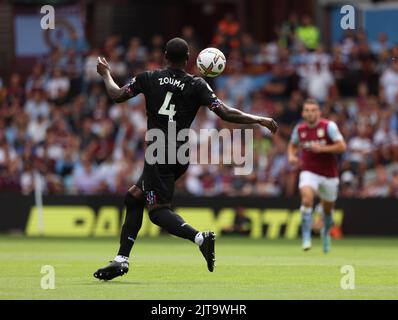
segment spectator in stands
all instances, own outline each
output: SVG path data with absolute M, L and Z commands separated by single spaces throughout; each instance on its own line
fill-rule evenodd
M 123 55 L 125 50 L 124 49 L 123 45 L 121 43 L 121 36 L 117 34 L 114 34 L 106 39 L 103 47 L 101 51 L 102 51 L 104 56 L 109 57 L 113 51 L 117 51 L 119 55 Z
M 213 40 L 214 46 L 218 47 L 222 44 L 225 44 L 224 51 L 228 55 L 230 50 L 240 47 L 239 34 L 240 30 L 240 26 L 238 22 L 235 18 L 233 14 L 229 12 L 225 14 L 224 18 L 218 23 L 216 34 Z
M 264 91 L 270 99 L 275 101 L 284 99 L 288 97 L 289 82 L 288 78 L 283 72 L 283 70 L 280 64 L 275 63 L 272 68 L 271 78 L 265 86 Z
M 60 67 L 60 62 L 63 56 L 63 53 L 60 47 L 55 47 L 54 49 L 53 47 L 48 57 L 43 61 L 45 73 L 47 76 L 53 74 L 54 70 Z
M 380 81 L 380 93 L 381 99 L 385 100 L 388 103 L 395 106 L 398 102 L 398 56 L 393 58 L 390 67 L 385 70 L 381 76 Z
M 333 96 L 333 92 L 331 91 L 335 89 L 335 84 L 334 79 L 327 65 L 322 67 L 320 62 L 316 62 L 314 67 L 309 67 L 305 75 L 307 86 L 307 92 L 308 96 L 317 99 L 321 105 L 327 100 L 329 96 Z
M 301 117 L 302 101 L 302 96 L 299 90 L 293 91 L 286 105 L 282 105 L 282 109 L 280 115 L 276 118 L 279 125 L 279 134 L 283 135 L 288 138 L 292 130 L 294 125 L 300 121 Z
M 319 29 L 314 25 L 313 24 L 311 19 L 309 15 L 304 15 L 302 18 L 302 22 L 300 26 L 296 28 L 296 35 L 299 41 L 303 43 L 308 50 L 314 50 L 317 48 L 319 41 Z
M 254 56 L 253 62 L 260 65 L 273 64 L 277 62 L 278 60 L 278 49 L 279 51 L 278 45 L 274 42 L 270 42 L 272 43 L 264 43 L 260 44 L 259 51 L 255 57 Z
M 344 171 L 341 176 L 340 178 L 341 184 L 341 189 L 340 193 L 341 197 L 345 198 L 349 198 L 354 197 L 357 195 L 357 190 L 356 192 L 357 187 L 357 183 L 356 179 L 354 175 L 351 171 Z
M 100 183 L 101 179 L 98 173 L 93 166 L 88 156 L 89 155 L 83 155 L 81 161 L 81 165 L 75 167 L 73 173 L 73 186 L 76 191 L 81 194 L 94 194 L 98 190 Z
M 65 53 L 64 57 L 60 60 L 60 68 L 65 71 L 66 75 L 70 82 L 70 89 L 68 94 L 73 97 L 77 95 L 82 91 L 83 79 L 83 74 L 82 70 L 84 65 L 82 57 L 78 55 L 74 49 L 68 49 Z
M 309 67 L 315 66 L 318 62 L 323 70 L 324 67 L 325 68 L 329 68 L 329 67 L 331 63 L 331 54 L 327 53 L 323 44 L 319 44 L 315 50 L 315 51 L 309 53 L 307 58 L 306 63 Z
M 345 74 L 346 75 L 348 70 L 347 63 L 344 56 L 341 51 L 341 47 L 336 45 L 333 49 L 333 54 L 331 58 L 331 60 L 330 69 L 333 75 L 333 76 L 337 81 L 343 79 Z
M 356 48 L 357 57 L 355 58 L 357 62 L 354 66 L 358 69 L 358 77 L 364 81 L 366 81 L 370 87 L 376 76 L 374 72 L 376 67 L 376 57 L 371 51 L 369 46 L 367 42 L 358 44 Z
M 252 36 L 248 33 L 244 33 L 241 37 L 241 49 L 242 57 L 244 58 L 248 56 L 253 56 L 257 55 L 259 51 L 259 47 L 258 45 L 254 40 Z
M 125 82 L 128 75 L 128 70 L 127 65 L 124 60 L 121 59 L 121 55 L 119 54 L 118 50 L 114 50 L 110 52 L 108 63 L 112 71 L 112 75 L 115 77 L 115 81 L 122 83 L 124 83 Z
M 290 49 L 294 49 L 296 45 L 296 30 L 299 25 L 299 21 L 298 16 L 296 13 L 291 13 L 287 21 L 283 22 L 280 28 L 277 28 L 277 31 L 279 40 L 279 44 Z
M 27 94 L 34 90 L 44 90 L 45 88 L 45 84 L 47 80 L 44 74 L 44 70 L 43 65 L 42 65 L 38 63 L 33 66 L 31 75 L 28 77 L 25 85 L 25 89 Z
M 376 175 L 374 180 L 372 180 L 365 185 L 364 188 L 362 196 L 367 197 L 385 197 L 389 195 L 390 191 L 390 187 L 388 182 L 387 173 L 384 167 L 382 166 L 377 166 L 375 170 Z
M 290 57 L 290 64 L 294 66 L 304 66 L 308 65 L 310 56 L 308 51 L 305 46 L 301 43 L 298 46 L 297 50 L 293 52 L 291 52 Z
M 7 91 L 8 102 L 9 101 L 17 100 L 21 102 L 25 99 L 25 92 L 24 88 L 22 84 L 21 76 L 17 73 L 13 73 L 10 77 L 9 84 Z
M 228 102 L 232 105 L 238 105 L 240 100 L 244 105 L 248 106 L 250 103 L 250 95 L 254 88 L 253 80 L 249 77 L 243 74 L 241 67 L 236 66 L 231 72 L 230 76 L 226 81 L 224 89 Z
M 96 68 L 98 56 L 100 56 L 100 52 L 97 48 L 93 48 L 90 52 L 86 58 L 84 64 L 84 68 L 83 66 L 84 71 L 83 76 L 84 74 L 85 87 L 83 91 L 86 91 L 90 84 L 97 82 L 98 83 L 100 82 L 101 78 L 97 72 L 96 73 Z
M 21 192 L 20 179 L 18 169 L 18 162 L 14 161 L 8 161 L 8 162 L 3 171 L 0 175 L 0 191 L 9 193 L 12 192 Z
M 190 25 L 187 25 L 182 28 L 182 38 L 188 43 L 190 47 L 190 51 L 198 52 L 202 46 L 201 42 L 200 41 L 196 35 L 195 32 L 194 28 Z
M 146 47 L 142 45 L 140 38 L 136 37 L 132 37 L 130 40 L 128 49 L 126 55 L 126 61 L 128 69 L 128 74 L 131 75 L 136 74 L 145 68 L 145 60 L 146 62 L 148 52 Z
M 75 147 L 73 142 L 71 142 L 66 145 L 65 151 L 62 157 L 58 158 L 55 163 L 55 170 L 56 174 L 60 176 L 63 180 L 64 185 L 66 190 L 71 190 L 73 187 L 72 175 L 73 175 L 76 162 L 78 162 L 79 156 L 79 150 Z
M 287 145 L 286 140 L 277 135 L 273 140 L 274 144 L 268 155 L 268 163 L 266 169 L 266 188 L 262 191 L 264 191 L 266 195 L 280 196 L 282 193 L 282 188 L 284 185 L 285 175 L 288 165 L 287 157 L 286 152 Z
M 28 162 L 24 164 L 24 168 L 20 178 L 20 182 L 21 190 L 22 194 L 26 195 L 30 194 L 34 192 L 34 174 L 32 166 L 32 164 Z M 42 179 L 41 183 L 44 184 L 45 181 Z
M 17 159 L 17 154 L 12 146 L 7 143 L 6 138 L 4 134 L 4 132 L 0 131 L 0 174 L 3 175 L 6 173 L 10 162 L 16 161 Z
M 365 169 L 369 167 L 374 163 L 372 155 L 374 150 L 372 142 L 369 138 L 367 132 L 367 127 L 363 124 L 358 124 L 357 129 L 358 134 L 349 139 L 348 146 L 348 160 L 351 162 L 352 168 L 356 173 L 360 172 L 364 172 Z
M 78 32 L 73 28 L 72 28 L 69 33 L 69 38 L 64 41 L 63 45 L 63 49 L 67 51 L 71 49 L 75 52 L 76 52 L 78 56 L 82 57 L 83 56 L 88 52 L 89 48 L 88 44 L 85 39 L 84 37 L 79 37 Z
M 150 50 L 153 52 L 158 50 L 163 51 L 164 47 L 163 49 L 164 43 L 164 39 L 162 35 L 160 34 L 155 34 L 151 39 Z
M 371 49 L 374 54 L 379 55 L 381 52 L 390 50 L 392 45 L 391 44 L 388 39 L 388 37 L 386 33 L 384 32 L 380 32 L 378 35 L 377 41 L 375 41 L 372 43 L 371 44 Z
M 70 80 L 63 72 L 60 68 L 56 68 L 47 83 L 46 87 L 46 91 L 50 100 L 57 104 L 61 104 L 65 102 L 68 93 L 70 88 Z
M 50 111 L 50 106 L 47 100 L 46 101 L 45 93 L 40 89 L 34 89 L 31 94 L 31 98 L 27 99 L 24 107 L 24 111 L 29 115 L 30 120 L 34 121 L 38 119 L 38 117 L 47 118 L 49 117 Z
M 145 69 L 152 70 L 158 69 L 161 68 L 163 61 L 163 51 L 160 49 L 156 49 L 152 51 L 146 65 Z
M 391 163 L 398 160 L 398 137 L 397 132 L 391 129 L 390 114 L 384 114 L 384 117 L 380 121 L 378 128 L 375 132 L 373 136 L 373 143 L 376 149 L 376 155 L 377 163 L 386 164 Z
M 49 129 L 50 123 L 46 116 L 40 115 L 39 115 L 35 118 L 31 119 L 28 126 L 27 130 L 27 134 L 30 139 L 31 139 L 33 143 L 37 144 L 43 142 L 45 139 L 46 134 L 48 127 Z

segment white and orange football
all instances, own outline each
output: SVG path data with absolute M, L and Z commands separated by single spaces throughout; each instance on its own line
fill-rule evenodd
M 206 77 L 215 77 L 219 75 L 224 71 L 226 64 L 226 59 L 223 53 L 219 49 L 215 48 L 206 48 L 199 53 L 196 63 L 199 70 L 202 75 Z

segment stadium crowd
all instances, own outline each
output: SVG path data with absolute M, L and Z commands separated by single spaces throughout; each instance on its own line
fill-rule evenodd
M 232 165 L 192 165 L 188 171 L 177 183 L 177 192 L 198 195 L 231 195 L 291 196 L 297 192 L 297 168 L 289 166 L 285 150 L 293 127 L 300 119 L 302 101 L 306 96 L 314 97 L 321 103 L 323 114 L 337 123 L 347 142 L 348 151 L 339 158 L 341 173 L 341 193 L 343 197 L 398 196 L 398 59 L 398 44 L 390 43 L 385 34 L 380 34 L 376 42 L 370 42 L 363 31 L 350 31 L 329 50 L 320 42 L 319 31 L 308 16 L 298 17 L 292 14 L 288 20 L 276 29 L 276 41 L 262 43 L 240 30 L 239 23 L 228 13 L 219 23 L 211 44 L 203 44 L 196 30 L 189 26 L 183 28 L 181 35 L 191 45 L 191 57 L 186 71 L 196 74 L 195 62 L 197 54 L 205 46 L 216 46 L 227 55 L 227 68 L 222 76 L 210 81 L 218 96 L 229 105 L 257 114 L 274 117 L 280 125 L 279 133 L 271 137 L 266 130 L 254 129 L 254 169 L 252 174 L 242 176 L 234 175 Z M 156 35 L 147 43 L 134 36 L 125 44 L 119 35 L 109 36 L 100 48 L 92 47 L 75 33 L 70 33 L 70 39 L 34 64 L 28 78 L 14 72 L 8 79 L 0 79 L 0 191 L 31 193 L 34 187 L 34 172 L 38 172 L 45 194 L 84 194 L 123 193 L 139 178 L 143 165 L 146 122 L 144 97 L 140 95 L 124 103 L 114 104 L 107 96 L 100 78 L 96 72 L 96 62 L 99 55 L 106 57 L 116 81 L 121 85 L 138 72 L 161 67 L 163 63 L 164 36 Z M 201 108 L 192 128 L 238 128 L 220 120 L 208 110 Z

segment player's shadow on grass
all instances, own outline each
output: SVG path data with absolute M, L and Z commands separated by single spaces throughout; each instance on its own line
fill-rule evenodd
M 130 281 L 101 281 L 97 280 L 98 281 L 85 282 L 81 283 L 77 283 L 74 285 L 144 285 L 148 284 L 144 282 Z

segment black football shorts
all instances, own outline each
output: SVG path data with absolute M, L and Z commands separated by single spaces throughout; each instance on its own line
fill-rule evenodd
M 164 204 L 171 204 L 174 193 L 175 185 L 175 181 L 186 172 L 189 164 L 182 165 L 182 164 L 152 164 L 145 163 L 143 172 L 136 185 L 144 192 L 146 203 L 147 205 Z

